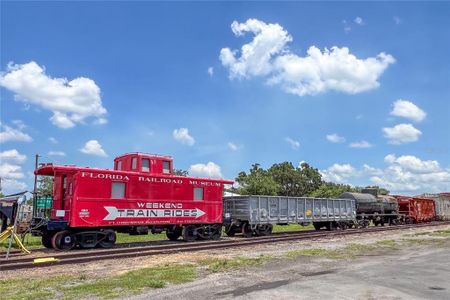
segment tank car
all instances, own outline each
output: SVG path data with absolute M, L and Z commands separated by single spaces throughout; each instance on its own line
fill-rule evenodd
M 339 198 L 352 199 L 356 201 L 356 216 L 359 227 L 368 227 L 371 221 L 375 226 L 387 224 L 393 225 L 401 223 L 402 219 L 398 211 L 398 204 L 394 197 L 384 195 L 378 197 L 371 193 L 354 193 L 346 192 L 341 194 Z
M 182 236 L 184 240 L 192 241 L 198 238 L 207 239 L 219 239 L 221 234 L 223 209 L 222 198 L 224 184 L 230 184 L 234 182 L 225 180 L 178 176 L 173 174 L 173 162 L 172 157 L 139 153 L 130 153 L 115 158 L 113 170 L 45 164 L 35 170 L 35 175 L 53 177 L 54 181 L 53 195 L 50 200 L 50 210 L 38 210 L 39 199 L 35 198 L 32 226 L 32 234 L 42 236 L 42 242 L 45 247 L 66 250 L 78 246 L 88 249 L 97 246 L 106 248 L 114 246 L 117 232 L 126 232 L 132 234 L 160 233 L 164 231 L 169 239 L 175 240 Z

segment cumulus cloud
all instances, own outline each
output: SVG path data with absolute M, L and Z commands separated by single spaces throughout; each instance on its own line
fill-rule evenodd
M 437 160 L 424 160 L 412 155 L 403 155 L 398 157 L 394 154 L 389 154 L 384 157 L 384 161 L 386 165 L 384 168 L 375 168 L 365 163 L 361 168 L 357 168 L 349 164 L 334 164 L 328 168 L 320 171 L 324 180 L 339 183 L 350 183 L 355 179 L 366 182 L 365 185 L 377 185 L 389 189 L 393 194 L 398 193 L 442 192 L 450 189 L 450 169 L 443 168 Z
M 80 149 L 81 152 L 87 154 L 96 156 L 105 157 L 107 156 L 106 152 L 104 151 L 100 143 L 96 140 L 89 140 L 84 146 L 84 147 Z
M 346 141 L 347 140 L 343 137 L 338 135 L 339 134 L 333 133 L 335 134 L 330 134 L 326 135 L 326 139 L 330 142 L 335 143 L 342 143 Z
M 100 93 L 100 89 L 92 79 L 83 77 L 79 77 L 69 81 L 67 78 L 53 78 L 47 75 L 44 68 L 39 66 L 36 62 L 32 61 L 25 64 L 8 64 L 7 71 L 0 76 L 0 85 L 14 93 L 16 100 L 24 102 L 26 104 L 31 104 L 50 111 L 54 114 L 50 119 L 53 124 L 61 128 L 69 128 L 73 127 L 78 123 L 83 123 L 86 118 L 95 118 L 97 123 L 102 123 L 106 122 L 105 115 L 107 111 L 102 105 Z
M 354 148 L 370 148 L 374 146 L 370 143 L 364 140 L 361 141 L 357 142 L 353 142 L 349 144 L 349 147 Z
M 213 162 L 209 162 L 206 164 L 202 164 L 202 163 L 191 165 L 189 169 L 189 174 L 193 176 L 205 177 L 212 178 L 222 178 L 221 169 L 221 167 Z
M 28 186 L 24 182 L 20 181 L 25 177 L 21 166 L 26 160 L 26 155 L 21 154 L 15 149 L 11 149 L 0 152 L 0 176 L 2 179 L 2 186 L 4 193 L 8 194 L 22 190 Z
M 293 139 L 289 137 L 286 137 L 285 140 L 291 147 L 294 150 L 298 150 L 300 147 L 300 142 Z
M 327 169 L 323 170 L 320 171 L 320 172 L 322 176 L 323 180 L 328 181 L 339 183 L 347 183 L 347 182 L 350 177 L 354 177 L 357 176 L 355 168 L 350 164 L 341 164 L 335 163 Z
M 411 124 L 399 124 L 393 127 L 383 128 L 384 135 L 388 140 L 389 144 L 397 144 L 395 145 L 413 142 L 417 141 L 422 133 L 421 131 L 417 129 Z
M 195 140 L 189 133 L 189 132 L 188 128 L 181 128 L 177 129 L 174 129 L 173 134 L 173 138 L 179 142 L 190 146 L 194 145 L 195 141 Z
M 243 45 L 240 51 L 227 48 L 221 50 L 220 57 L 222 64 L 229 69 L 231 79 L 238 78 L 242 79 L 257 76 L 265 76 L 269 85 L 278 85 L 286 92 L 300 96 L 313 95 L 333 90 L 351 94 L 359 93 L 379 87 L 378 79 L 390 64 L 394 63 L 395 59 L 391 55 L 381 52 L 377 56 L 364 59 L 357 58 L 347 47 L 333 47 L 322 50 L 314 46 L 309 47 L 306 56 L 299 56 L 288 49 L 287 44 L 293 40 L 287 31 L 278 24 L 268 24 L 255 19 L 250 19 L 243 23 L 233 22 L 231 26 L 233 32 L 237 37 L 242 36 L 249 32 L 254 35 L 253 41 Z
M 62 151 L 49 151 L 48 154 L 50 156 L 66 156 L 66 153 Z
M 393 103 L 393 109 L 390 113 L 391 115 L 399 117 L 403 117 L 411 120 L 416 122 L 420 122 L 425 119 L 426 115 L 426 113 L 421 109 L 413 103 L 407 100 L 405 100 L 399 99 Z
M 421 160 L 420 158 L 410 155 L 405 155 L 397 157 L 393 154 L 389 154 L 384 159 L 388 166 L 383 170 L 382 174 L 378 174 L 369 178 L 373 183 L 377 185 L 383 186 L 393 191 L 402 192 L 425 191 L 432 192 L 446 191 L 450 189 L 450 170 L 448 169 L 442 168 L 438 162 L 434 160 Z
M 53 137 L 49 137 L 48 139 L 51 143 L 56 144 L 58 143 L 57 139 Z
M 11 127 L 5 124 L 0 123 L 1 132 L 0 133 L 0 143 L 10 142 L 11 141 L 30 142 L 33 140 L 30 135 L 27 134 L 22 131 L 25 127 L 23 123 L 18 123 L 16 119 L 16 128 Z
M 214 73 L 214 68 L 212 67 L 208 67 L 207 71 L 210 77 L 211 76 L 212 77 Z

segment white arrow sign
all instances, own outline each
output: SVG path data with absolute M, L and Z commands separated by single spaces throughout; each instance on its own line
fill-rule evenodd
M 181 217 L 198 218 L 204 215 L 206 213 L 198 208 L 192 209 L 119 209 L 113 206 L 103 206 L 109 214 L 102 220 L 114 220 L 118 218 L 158 218 Z

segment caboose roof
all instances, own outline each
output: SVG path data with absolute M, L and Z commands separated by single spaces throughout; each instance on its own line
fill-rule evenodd
M 130 152 L 117 156 L 114 160 L 129 156 L 138 156 L 153 159 L 167 159 L 172 160 L 172 157 L 168 155 L 162 155 L 154 154 L 139 152 Z
M 33 172 L 37 175 L 48 176 L 54 176 L 56 172 L 64 172 L 73 174 L 79 172 L 98 172 L 114 174 L 129 175 L 139 175 L 153 177 L 157 177 L 178 178 L 182 179 L 184 178 L 197 180 L 208 181 L 219 182 L 223 184 L 232 184 L 233 181 L 223 179 L 207 178 L 196 177 L 186 176 L 180 176 L 169 174 L 152 174 L 133 171 L 122 171 L 106 169 L 94 168 L 84 167 L 80 167 L 73 165 L 56 165 L 49 163 L 41 166 Z

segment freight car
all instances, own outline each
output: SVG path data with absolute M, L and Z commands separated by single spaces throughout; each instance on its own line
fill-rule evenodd
M 375 226 L 379 225 L 384 226 L 384 224 L 397 225 L 395 224 L 403 223 L 403 218 L 399 215 L 398 204 L 395 198 L 391 196 L 375 196 L 372 191 L 361 193 L 354 193 L 346 192 L 341 194 L 339 198 L 355 200 L 356 206 L 356 218 L 359 227 L 368 227 L 371 221 Z
M 403 196 L 394 196 L 398 202 L 399 208 L 399 214 L 404 215 L 406 223 L 416 223 L 427 222 L 432 221 L 436 219 L 436 215 L 435 204 L 432 199 L 413 197 Z
M 416 197 L 423 198 L 428 198 L 433 199 L 435 203 L 436 215 L 437 220 L 450 220 L 450 193 L 446 192 L 448 193 L 431 194 L 427 193 Z
M 173 174 L 173 161 L 171 157 L 138 153 L 130 153 L 117 157 L 114 161 L 114 170 L 97 169 L 72 166 L 61 166 L 50 164 L 41 165 L 35 172 L 36 176 L 51 176 L 54 180 L 53 196 L 51 200 L 51 208 L 47 215 L 37 209 L 39 199 L 35 199 L 32 226 L 32 234 L 42 236 L 42 242 L 45 247 L 63 250 L 70 249 L 78 245 L 83 248 L 91 248 L 97 246 L 108 248 L 114 245 L 116 238 L 116 232 L 127 232 L 131 234 L 148 234 L 149 230 L 153 233 L 166 232 L 168 239 L 175 240 L 182 236 L 184 240 L 191 241 L 198 238 L 207 239 L 217 239 L 221 237 L 223 212 L 222 197 L 224 184 L 231 184 L 233 181 L 177 176 Z
M 356 216 L 355 205 L 355 201 L 347 199 L 330 199 L 298 197 L 265 196 L 254 195 L 252 196 L 233 196 L 224 198 L 224 215 L 225 231 L 228 236 L 233 236 L 240 231 L 246 237 L 262 235 L 267 235 L 271 233 L 274 224 L 279 224 L 283 225 L 296 223 L 303 224 L 307 224 L 312 223 L 317 230 L 324 227 L 329 230 L 338 229 L 345 229 L 354 225 Z

